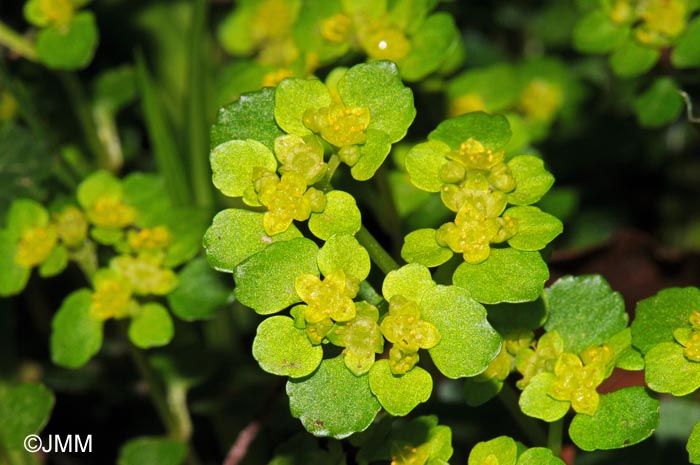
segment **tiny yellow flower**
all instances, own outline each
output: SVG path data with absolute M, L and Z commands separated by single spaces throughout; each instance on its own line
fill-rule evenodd
M 362 40 L 362 44 L 368 56 L 374 59 L 381 60 L 399 61 L 408 55 L 411 50 L 411 44 L 409 40 L 403 32 L 394 28 L 384 28 L 367 34 Z
M 519 350 L 515 359 L 515 368 L 522 374 L 523 378 L 515 383 L 519 389 L 524 389 L 529 383 L 532 378 L 538 374 L 545 372 L 553 372 L 555 364 L 560 354 L 563 353 L 563 340 L 557 331 L 550 331 L 541 336 L 533 348 L 527 348 Z
M 50 24 L 54 24 L 60 27 L 68 24 L 72 19 L 75 12 L 75 8 L 71 0 L 39 0 L 39 10 Z
M 330 42 L 337 43 L 343 43 L 349 40 L 352 28 L 352 22 L 349 17 L 341 13 L 338 13 L 321 21 L 320 28 L 320 33 L 322 37 Z
M 281 81 L 294 75 L 290 69 L 281 67 L 275 70 L 269 72 L 264 75 L 262 80 L 261 87 L 274 87 L 278 85 Z
M 136 252 L 147 251 L 154 251 L 166 249 L 170 244 L 172 239 L 169 229 L 164 226 L 157 226 L 152 228 L 145 228 L 138 231 L 130 230 L 127 234 L 127 241 L 132 250 Z
M 135 220 L 137 215 L 136 210 L 132 207 L 123 203 L 119 197 L 108 196 L 98 198 L 87 210 L 86 213 L 89 221 L 96 226 L 108 229 L 118 229 L 126 227 L 132 224 Z
M 366 143 L 366 136 L 365 132 L 369 125 L 370 121 L 370 112 L 368 107 L 362 107 L 348 108 L 340 102 L 333 102 L 329 107 L 307 110 L 303 116 L 303 122 L 309 129 L 318 134 L 330 144 L 341 148 L 347 146 L 362 144 Z
M 59 213 L 54 215 L 54 222 L 56 230 L 61 241 L 68 247 L 74 247 L 79 245 L 87 238 L 88 223 L 84 213 L 78 208 L 74 206 L 69 206 Z
M 450 103 L 448 112 L 450 117 L 453 117 L 468 113 L 479 111 L 487 111 L 488 109 L 482 97 L 477 94 L 470 93 L 458 97 L 452 100 Z
M 312 324 L 318 323 L 329 318 L 334 321 L 343 322 L 352 320 L 356 314 L 355 304 L 353 300 L 359 289 L 359 282 L 346 275 L 342 269 L 338 269 L 321 280 L 317 277 L 309 274 L 298 276 L 295 282 L 295 289 L 300 298 L 307 304 L 304 314 L 306 322 Z
M 95 319 L 103 321 L 112 318 L 124 318 L 131 315 L 139 306 L 132 298 L 132 288 L 128 281 L 118 275 L 110 270 L 102 270 L 95 276 L 94 289 L 95 289 L 91 296 L 90 315 Z
M 599 363 L 584 365 L 582 360 L 577 355 L 565 352 L 559 355 L 554 368 L 554 373 L 557 378 L 552 385 L 549 394 L 553 398 L 564 401 L 570 401 L 573 409 L 577 412 L 592 415 L 596 412 L 599 404 L 599 396 L 596 389 L 604 380 L 605 370 L 604 366 Z
M 283 165 L 279 168 L 280 173 L 295 172 L 303 177 L 307 185 L 311 185 L 319 181 L 324 176 L 327 171 L 327 164 L 323 161 L 324 152 L 324 148 L 318 137 L 314 135 L 303 137 L 296 135 L 285 135 L 276 138 L 274 144 L 274 150 L 278 159 Z
M 174 289 L 177 284 L 177 278 L 175 274 L 172 270 L 166 268 L 162 268 L 158 262 L 144 253 L 138 257 L 123 255 L 114 258 L 110 263 L 110 267 L 121 275 L 129 282 L 134 293 L 141 295 L 163 295 L 167 294 Z
M 542 121 L 546 122 L 551 121 L 562 106 L 564 98 L 562 90 L 559 85 L 543 79 L 538 78 L 532 80 L 525 88 L 520 98 L 519 106 L 527 118 L 537 121 Z
M 17 251 L 14 258 L 15 263 L 23 267 L 30 268 L 44 262 L 53 250 L 58 240 L 58 235 L 53 225 L 48 225 L 44 226 L 37 226 L 24 231 L 19 242 Z

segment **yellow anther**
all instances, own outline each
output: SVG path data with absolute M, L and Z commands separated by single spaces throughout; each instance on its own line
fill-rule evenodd
M 119 198 L 107 196 L 98 198 L 88 209 L 86 213 L 89 221 L 97 226 L 110 229 L 116 229 L 123 228 L 132 224 L 137 216 L 135 209 L 123 203 Z
M 146 228 L 139 231 L 129 231 L 127 238 L 130 247 L 137 252 L 152 250 L 161 250 L 166 248 L 171 242 L 171 236 L 167 227 L 163 226 L 158 226 L 151 228 Z
M 345 322 L 355 318 L 356 310 L 355 305 L 352 299 L 359 289 L 359 282 L 355 283 L 351 278 L 350 282 L 342 269 L 338 269 L 321 280 L 315 276 L 308 274 L 297 277 L 295 281 L 295 289 L 300 298 L 307 304 L 304 314 L 307 323 L 314 324 L 330 318 L 334 321 Z
M 14 259 L 15 263 L 23 267 L 30 268 L 40 264 L 45 261 L 53 250 L 57 242 L 58 236 L 55 228 L 50 224 L 45 226 L 37 226 L 27 230 L 21 236 Z
M 599 406 L 599 396 L 595 389 L 602 383 L 605 373 L 605 367 L 600 363 L 583 364 L 581 358 L 571 353 L 562 353 L 558 358 L 553 371 L 557 377 L 548 394 L 557 400 L 570 401 L 572 407 L 576 412 L 593 415 Z
M 323 20 L 320 25 L 320 32 L 322 37 L 330 42 L 341 43 L 348 41 L 350 37 L 352 22 L 349 17 L 341 13 L 339 13 Z
M 127 281 L 116 276 L 111 276 L 100 278 L 98 274 L 95 284 L 95 289 L 91 297 L 90 313 L 93 318 L 100 320 L 106 320 L 112 318 L 123 318 L 129 316 L 133 310 L 137 307 L 137 303 L 132 299 L 132 291 L 131 287 Z

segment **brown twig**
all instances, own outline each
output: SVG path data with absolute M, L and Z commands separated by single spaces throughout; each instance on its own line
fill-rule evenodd
M 261 427 L 259 420 L 254 420 L 246 426 L 238 435 L 235 441 L 231 447 L 223 465 L 239 465 L 240 463 L 246 455 L 250 444 L 256 439 Z

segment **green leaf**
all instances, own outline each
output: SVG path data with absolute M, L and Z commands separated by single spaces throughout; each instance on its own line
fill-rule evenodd
M 488 381 L 482 382 L 471 380 L 466 381 L 464 388 L 465 402 L 471 407 L 481 406 L 499 394 L 503 386 L 503 382 L 496 379 L 489 379 Z
M 631 326 L 632 330 L 632 343 L 644 354 L 661 342 L 674 342 L 673 331 L 680 327 L 688 326 L 691 312 L 700 308 L 700 289 L 693 287 L 671 288 L 663 290 L 654 296 L 641 301 L 636 305 L 635 318 Z
M 331 96 L 328 89 L 324 83 L 317 79 L 288 78 L 278 84 L 275 95 L 275 105 L 274 112 L 276 123 L 287 133 L 302 136 L 313 133 L 303 124 L 303 116 L 306 111 L 328 107 L 331 102 Z
M 458 267 L 453 276 L 453 284 L 467 289 L 476 300 L 482 303 L 493 304 L 504 302 L 516 303 L 536 300 L 543 290 L 545 281 L 549 278 L 549 271 L 546 264 L 538 252 L 528 252 L 507 248 L 505 249 L 492 249 L 489 258 L 480 264 L 474 265 L 465 262 Z
M 399 376 L 392 374 L 390 367 L 390 362 L 386 359 L 376 361 L 369 372 L 369 382 L 371 390 L 386 411 L 395 416 L 404 416 L 411 412 L 417 405 L 428 400 L 432 392 L 433 384 L 432 377 L 428 372 L 417 366 L 403 375 Z
M 361 214 L 353 196 L 345 192 L 337 190 L 326 193 L 326 208 L 320 213 L 312 213 L 308 222 L 309 228 L 314 235 L 320 239 L 327 240 L 334 234 L 345 233 L 352 235 L 361 229 Z
M 625 27 L 620 27 L 613 23 L 603 11 L 596 10 L 581 19 L 574 29 L 573 34 L 573 39 L 574 47 L 578 50 L 585 53 L 607 53 L 616 48 L 618 44 L 624 40 L 630 30 Z
M 338 91 L 342 101 L 347 107 L 369 107 L 371 117 L 368 129 L 373 129 L 388 134 L 391 143 L 397 142 L 404 137 L 416 114 L 412 91 L 402 83 L 397 67 L 394 63 L 387 61 L 374 61 L 369 63 L 356 65 L 349 69 L 338 82 Z
M 534 330 L 540 328 L 543 324 L 547 317 L 547 310 L 543 299 L 540 298 L 534 301 L 512 304 L 508 303 L 504 303 L 493 305 L 487 305 L 487 311 L 489 320 L 493 326 L 497 328 L 501 333 L 507 332 L 508 329 L 529 329 Z
M 649 387 L 657 392 L 669 393 L 675 396 L 682 396 L 692 393 L 700 387 L 700 363 L 689 360 L 684 356 L 684 347 L 675 342 L 662 342 L 648 351 L 645 357 L 645 380 Z
M 523 155 L 515 157 L 507 163 L 516 182 L 516 186 L 515 190 L 507 194 L 508 202 L 515 205 L 529 205 L 537 202 L 544 196 L 554 183 L 554 176 L 544 168 L 544 162 L 540 158 L 530 155 Z
M 24 441 L 26 436 L 39 433 L 47 423 L 53 409 L 55 401 L 53 393 L 42 384 L 21 384 L 0 393 L 0 435 L 0 442 L 8 451 L 19 451 L 24 450 Z
M 310 341 L 305 331 L 294 326 L 294 320 L 285 316 L 273 316 L 263 321 L 258 327 L 252 350 L 253 356 L 264 371 L 280 376 L 288 376 L 292 378 L 300 378 L 310 374 L 320 365 L 323 355 L 323 350 L 320 345 L 314 346 Z
M 421 80 L 429 74 L 437 70 L 447 57 L 450 50 L 454 43 L 459 40 L 459 32 L 451 15 L 445 12 L 441 12 L 429 16 L 418 28 L 411 38 L 411 50 L 404 58 L 399 61 L 399 66 L 402 78 L 409 82 L 415 82 Z
M 58 275 L 65 269 L 68 264 L 68 252 L 66 248 L 60 244 L 54 247 L 49 255 L 39 267 L 39 275 L 42 277 L 50 277 Z
M 37 53 L 41 61 L 50 68 L 66 70 L 73 70 L 80 69 L 88 65 L 92 59 L 99 40 L 99 35 L 94 16 L 91 12 L 78 12 L 66 27 L 53 25 L 41 30 L 37 37 Z
M 128 441 L 120 450 L 117 465 L 180 465 L 184 463 L 187 455 L 187 446 L 182 442 L 174 439 L 154 437 L 141 437 Z
M 293 27 L 292 34 L 297 44 L 303 44 L 304 49 L 307 53 L 311 51 L 315 52 L 320 63 L 324 64 L 345 54 L 348 50 L 350 44 L 346 41 L 338 43 L 332 42 L 325 39 L 320 32 L 319 25 L 325 20 L 341 12 L 341 4 L 340 0 L 328 0 L 321 2 L 306 2 L 300 10 L 299 15 Z
M 640 44 L 635 38 L 629 37 L 620 47 L 616 49 L 610 57 L 610 64 L 614 73 L 619 77 L 630 78 L 639 76 L 647 72 L 655 65 L 659 58 L 660 52 L 656 49 L 646 47 Z
M 676 85 L 673 80 L 667 77 L 659 77 L 652 84 L 645 92 L 634 99 L 633 104 L 636 115 L 640 125 L 644 127 L 655 128 L 661 127 L 674 121 L 680 116 L 683 108 L 683 100 Z
M 18 199 L 12 203 L 7 215 L 6 229 L 10 239 L 19 240 L 24 232 L 32 228 L 40 226 L 46 226 L 49 222 L 49 215 L 47 210 L 39 203 L 30 199 Z
M 296 277 L 303 274 L 311 274 L 315 276 L 319 276 L 317 261 L 318 248 L 314 242 L 305 238 L 298 238 L 288 241 L 272 243 L 264 250 L 247 259 L 234 270 L 234 278 L 236 285 L 234 292 L 240 303 L 254 309 L 258 314 L 266 315 L 278 312 L 291 305 L 300 301 L 294 286 Z
M 391 150 L 391 141 L 387 133 L 370 128 L 366 132 L 367 139 L 365 144 L 359 146 L 360 152 L 360 157 L 356 164 L 351 167 L 351 174 L 353 178 L 359 181 L 364 181 L 373 177 L 388 155 Z
M 554 456 L 550 449 L 542 447 L 535 447 L 527 450 L 518 458 L 517 465 L 566 465 L 560 458 Z
M 520 206 L 507 209 L 504 214 L 517 220 L 518 226 L 518 233 L 507 242 L 512 247 L 520 250 L 531 251 L 541 250 L 555 238 L 563 232 L 563 224 L 558 218 L 543 212 L 539 208 L 530 206 Z
M 204 235 L 203 242 L 209 264 L 218 271 L 231 272 L 242 262 L 249 257 L 263 250 L 271 243 L 290 240 L 301 236 L 301 234 L 293 223 L 285 232 L 268 237 L 263 226 L 263 213 L 237 209 L 227 209 L 218 213 L 214 218 L 212 224 Z
M 512 438 L 505 436 L 501 436 L 491 440 L 477 443 L 470 453 L 468 460 L 468 465 L 481 465 L 495 463 L 499 465 L 515 465 L 517 454 L 517 447 L 516 443 Z M 490 462 L 486 460 L 491 455 L 495 456 L 497 462 Z
M 434 325 L 440 334 L 440 342 L 428 351 L 437 368 L 446 376 L 453 379 L 477 375 L 485 370 L 490 362 L 499 354 L 501 346 L 501 337 L 489 324 L 486 317 L 486 310 L 469 295 L 464 289 L 453 286 L 437 286 L 426 290 L 420 303 L 422 319 Z
M 31 269 L 20 266 L 14 260 L 18 247 L 17 238 L 6 230 L 0 230 L 0 270 L 3 270 L 0 274 L 0 296 L 5 297 L 18 294 L 24 289 L 29 279 L 31 273 Z
M 193 207 L 187 208 L 172 208 L 165 211 L 156 217 L 156 223 L 167 227 L 172 236 L 172 241 L 168 248 L 165 256 L 163 260 L 163 266 L 173 268 L 178 266 L 190 260 L 201 251 L 202 245 L 202 237 L 205 232 L 210 213 L 207 210 Z
M 545 291 L 546 298 L 549 314 L 545 327 L 547 331 L 557 330 L 564 340 L 564 347 L 566 351 L 578 354 L 588 346 L 594 344 L 601 345 L 627 326 L 628 316 L 625 310 L 623 297 L 618 293 L 613 291 L 601 275 L 575 276 L 562 277 Z
M 498 114 L 492 115 L 482 112 L 473 112 L 443 121 L 427 136 L 430 141 L 440 141 L 445 143 L 453 150 L 458 150 L 461 144 L 471 137 L 482 144 L 485 149 L 498 150 L 507 144 L 512 135 L 508 121 L 505 116 Z
M 117 199 L 122 199 L 123 195 L 123 188 L 121 182 L 113 175 L 109 172 L 105 171 L 97 171 L 82 181 L 78 187 L 77 194 L 77 200 L 81 207 L 87 209 L 93 205 L 98 198 L 107 197 L 113 197 Z
M 677 43 L 671 54 L 671 62 L 675 68 L 695 68 L 700 67 L 700 17 L 696 16 L 693 20 L 689 22 L 683 35 L 679 38 Z
M 505 63 L 500 63 L 489 67 L 472 69 L 458 75 L 448 83 L 447 93 L 453 105 L 457 99 L 468 95 L 477 96 L 484 102 L 486 111 L 501 111 L 515 104 L 519 96 L 519 89 L 516 71 L 512 65 Z
M 433 267 L 438 266 L 446 262 L 453 256 L 453 252 L 448 248 L 440 246 L 435 239 L 435 230 L 427 228 L 413 231 L 406 236 L 401 252 L 401 257 L 409 263 L 417 263 L 429 267 Z
M 450 146 L 445 143 L 438 140 L 431 140 L 413 146 L 406 155 L 405 161 L 406 165 L 406 169 L 410 176 L 411 183 L 420 189 L 430 192 L 439 192 L 444 184 L 440 176 L 440 169 L 447 161 L 446 156 L 451 150 Z
M 115 114 L 124 107 L 135 100 L 136 96 L 136 78 L 134 68 L 126 65 L 122 65 L 102 72 L 97 76 L 93 85 L 93 97 L 96 102 L 111 113 Z
M 400 295 L 419 304 L 425 292 L 437 285 L 433 281 L 429 269 L 422 265 L 418 264 L 408 264 L 397 270 L 392 271 L 387 274 L 383 282 L 382 291 L 384 298 L 389 302 L 394 295 Z
M 553 422 L 563 417 L 569 410 L 570 402 L 566 401 L 557 400 L 548 395 L 552 385 L 556 380 L 556 376 L 552 373 L 546 372 L 535 375 L 520 395 L 519 401 L 519 405 L 523 413 L 531 417 L 537 418 L 549 422 Z
M 347 369 L 342 356 L 322 361 L 318 369 L 310 376 L 306 378 L 289 380 L 286 389 L 290 402 L 290 409 L 293 416 L 300 419 L 307 431 L 317 436 L 328 436 L 340 439 L 347 437 L 356 432 L 362 431 L 369 427 L 381 407 L 370 389 L 368 375 L 357 377 Z
M 165 346 L 171 341 L 174 335 L 174 327 L 172 319 L 166 308 L 157 303 L 151 302 L 140 307 L 139 311 L 132 317 L 128 332 L 129 338 L 133 344 L 142 349 Z
M 101 349 L 103 336 L 103 323 L 90 317 L 91 291 L 87 289 L 80 289 L 71 293 L 63 302 L 53 319 L 50 344 L 52 361 L 57 365 L 69 368 L 79 368 L 89 361 Z
M 264 168 L 275 173 L 277 166 L 277 160 L 271 151 L 263 144 L 254 140 L 233 140 L 219 145 L 212 150 L 210 158 L 213 175 L 213 183 L 223 194 L 232 197 L 242 197 L 245 191 L 253 188 L 253 172 L 255 168 Z
M 211 128 L 210 139 L 210 145 L 211 149 L 231 140 L 255 140 L 262 143 L 270 150 L 274 150 L 274 139 L 285 134 L 276 124 L 274 113 L 275 105 L 275 88 L 264 88 L 258 91 L 243 94 L 237 101 L 223 107 L 219 111 L 216 122 Z
M 220 275 L 210 268 L 205 258 L 199 257 L 188 263 L 178 274 L 178 286 L 167 295 L 168 304 L 176 316 L 185 321 L 193 321 L 211 318 L 228 301 L 232 294 L 230 289 L 221 282 Z
M 689 455 L 689 459 L 690 463 L 696 464 L 700 464 L 700 421 L 694 427 L 689 437 L 687 442 L 686 449 Z
M 600 405 L 594 415 L 578 414 L 573 419 L 569 429 L 569 434 L 573 442 L 580 448 L 587 451 L 617 449 L 634 445 L 646 439 L 654 432 L 659 422 L 659 401 L 649 395 L 644 387 L 635 386 L 600 396 Z
M 317 260 L 319 269 L 325 277 L 337 270 L 342 269 L 346 275 L 352 276 L 361 281 L 365 280 L 369 274 L 371 267 L 371 263 L 369 255 L 366 249 L 360 245 L 358 241 L 352 235 L 344 233 L 339 233 L 330 237 L 319 251 Z

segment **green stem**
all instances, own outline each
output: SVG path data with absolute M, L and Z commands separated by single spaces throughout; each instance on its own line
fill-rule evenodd
M 4 46 L 13 52 L 31 61 L 38 62 L 38 56 L 34 45 L 24 37 L 5 24 L 4 22 L 0 21 L 0 46 Z
M 95 159 L 96 164 L 100 168 L 112 171 L 116 171 L 117 167 L 111 165 L 109 153 L 100 140 L 98 134 L 98 130 L 94 121 L 91 106 L 88 101 L 81 84 L 78 78 L 73 74 L 65 72 L 59 72 L 58 76 L 68 96 L 84 136 L 86 142 Z
M 539 422 L 534 419 L 523 414 L 519 407 L 518 400 L 519 395 L 511 385 L 505 382 L 498 397 L 506 409 L 521 429 L 529 439 L 533 445 L 539 446 L 543 446 L 548 443 L 546 435 Z
M 562 447 L 563 435 L 564 417 L 558 420 L 549 424 L 548 438 L 547 443 L 548 448 L 552 450 L 555 457 L 560 457 Z
M 187 124 L 189 148 L 188 152 L 192 187 L 196 204 L 200 206 L 210 206 L 213 202 L 213 195 L 208 153 L 209 145 L 209 135 L 208 131 L 209 123 L 207 108 L 207 92 L 208 64 L 206 59 L 209 55 L 206 49 L 207 42 L 206 27 L 208 8 L 208 0 L 195 0 L 190 33 L 189 52 L 189 82 Z
M 323 191 L 326 192 L 333 190 L 332 184 L 332 178 L 334 174 L 339 166 L 341 162 L 339 157 L 338 157 L 337 153 L 333 153 L 330 158 L 327 164 L 327 169 L 323 185 Z
M 386 274 L 400 268 L 399 264 L 394 259 L 381 245 L 363 225 L 355 236 L 359 243 L 367 250 L 372 261 Z

